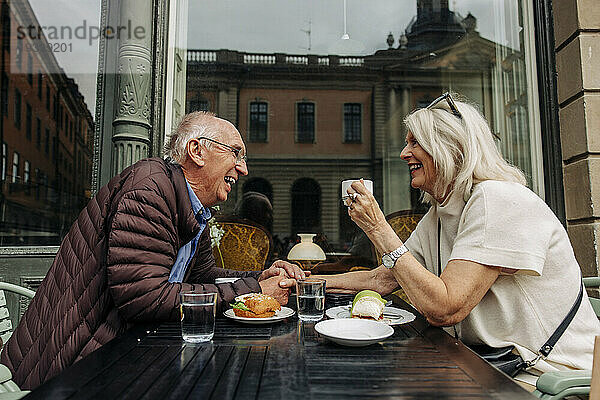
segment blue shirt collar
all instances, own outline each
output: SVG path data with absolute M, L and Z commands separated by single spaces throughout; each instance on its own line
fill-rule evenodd
M 186 180 L 187 189 L 191 204 L 192 210 L 196 219 L 201 223 L 201 219 L 204 221 L 208 221 L 212 216 L 212 215 L 209 209 L 204 207 L 201 203 L 192 189 L 188 181 Z

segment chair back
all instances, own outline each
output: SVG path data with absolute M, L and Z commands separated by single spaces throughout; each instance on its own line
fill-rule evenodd
M 226 216 L 216 216 L 215 218 L 219 228 L 223 230 L 223 235 L 220 240 L 218 245 L 212 248 L 217 267 L 236 270 L 261 270 L 265 268 L 267 262 L 270 258 L 273 246 L 273 241 L 270 233 L 263 227 L 249 220 Z
M 9 309 L 7 305 L 6 293 L 11 293 L 16 295 L 23 296 L 29 299 L 33 298 L 35 292 L 29 289 L 16 285 L 5 282 L 0 282 L 0 338 L 5 344 L 13 332 L 13 325 L 10 316 Z
M 402 210 L 390 214 L 386 216 L 386 220 L 392 227 L 394 231 L 403 242 L 405 242 L 413 231 L 424 214 L 414 213 L 410 210 Z M 381 260 L 382 255 L 374 248 L 374 252 L 376 255 L 377 265 L 381 265 L 382 261 Z
M 600 288 L 600 277 L 584 277 L 583 279 L 584 287 L 592 289 L 596 289 Z M 600 299 L 593 297 L 589 297 L 590 302 L 596 315 L 600 318 Z
M 592 374 L 590 388 L 589 400 L 600 400 L 600 336 L 596 336 L 595 341 L 593 359 Z

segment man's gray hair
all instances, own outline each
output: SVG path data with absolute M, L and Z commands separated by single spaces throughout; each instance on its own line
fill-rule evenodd
M 433 189 L 438 194 L 443 194 L 449 189 L 462 194 L 465 201 L 470 197 L 474 184 L 487 180 L 494 180 L 515 182 L 526 185 L 526 180 L 522 170 L 510 164 L 503 158 L 494 141 L 494 137 L 486 120 L 476 108 L 464 102 L 454 101 L 463 119 L 454 115 L 446 101 L 441 101 L 430 109 L 425 108 L 414 111 L 405 118 L 404 122 L 419 144 L 433 159 L 438 177 Z M 437 203 L 432 195 L 424 192 L 422 200 L 433 205 Z
M 186 158 L 186 148 L 187 144 L 191 139 L 203 137 L 215 140 L 219 140 L 220 136 L 217 121 L 218 120 L 214 113 L 202 111 L 198 111 L 187 114 L 183 117 L 176 130 L 171 135 L 165 146 L 165 155 L 178 164 L 182 164 Z M 213 147 L 211 141 L 201 140 L 203 146 L 207 148 Z

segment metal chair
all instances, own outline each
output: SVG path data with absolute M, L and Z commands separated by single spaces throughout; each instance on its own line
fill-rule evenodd
M 423 216 L 423 214 L 413 213 L 412 210 L 404 210 L 400 211 L 397 211 L 386 216 L 387 222 L 391 225 L 395 232 L 402 241 L 405 242 L 416 227 L 418 223 Z M 381 265 L 381 259 L 382 255 L 373 247 L 377 262 L 377 265 Z
M 590 393 L 590 387 L 592 374 L 592 370 L 577 370 L 575 371 L 560 371 L 546 372 L 539 377 L 536 383 L 536 390 L 532 393 L 540 399 L 549 400 L 557 400 L 562 399 L 567 396 L 586 395 Z M 600 288 L 600 277 L 585 277 L 583 280 L 585 288 Z M 590 297 L 589 299 L 596 314 L 600 319 L 600 299 Z
M 218 228 L 223 230 L 223 234 L 218 245 L 212 248 L 213 253 L 217 266 L 228 269 L 239 270 L 261 270 L 265 268 L 268 260 L 270 259 L 273 247 L 273 241 L 270 233 L 263 227 L 249 220 L 228 216 L 216 216 L 216 224 L 218 224 Z
M 405 242 L 413 231 L 424 214 L 413 213 L 412 210 L 404 210 L 392 213 L 386 216 L 387 222 L 391 225 L 395 232 L 402 241 Z M 393 293 L 409 304 L 411 303 L 408 297 L 402 288 L 401 288 Z M 372 245 L 373 252 L 375 255 L 377 263 L 376 265 L 381 265 L 382 261 L 381 259 L 382 255 Z
M 0 347 L 2 347 L 2 342 L 6 342 L 12 334 L 13 328 L 9 312 L 7 305 L 5 292 L 9 292 L 32 299 L 36 293 L 29 289 L 16 285 L 4 282 L 0 282 Z M 26 395 L 31 391 L 21 391 L 19 387 L 12 381 L 12 375 L 10 370 L 4 365 L 0 364 L 0 400 L 18 400 Z
M 35 292 L 24 287 L 5 282 L 0 282 L 0 337 L 5 343 L 12 334 L 13 328 L 6 299 L 5 292 L 9 292 L 32 299 L 35 294 Z

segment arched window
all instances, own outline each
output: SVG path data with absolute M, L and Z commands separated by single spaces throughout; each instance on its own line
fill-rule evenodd
M 292 229 L 293 233 L 304 232 L 321 232 L 321 222 L 320 218 L 321 210 L 321 190 L 319 185 L 315 180 L 308 178 L 301 178 L 294 182 L 291 193 L 292 201 Z
M 262 178 L 251 178 L 244 183 L 242 189 L 242 193 L 244 193 L 252 191 L 261 193 L 268 197 L 269 201 L 273 204 L 273 191 L 272 186 L 266 179 Z

